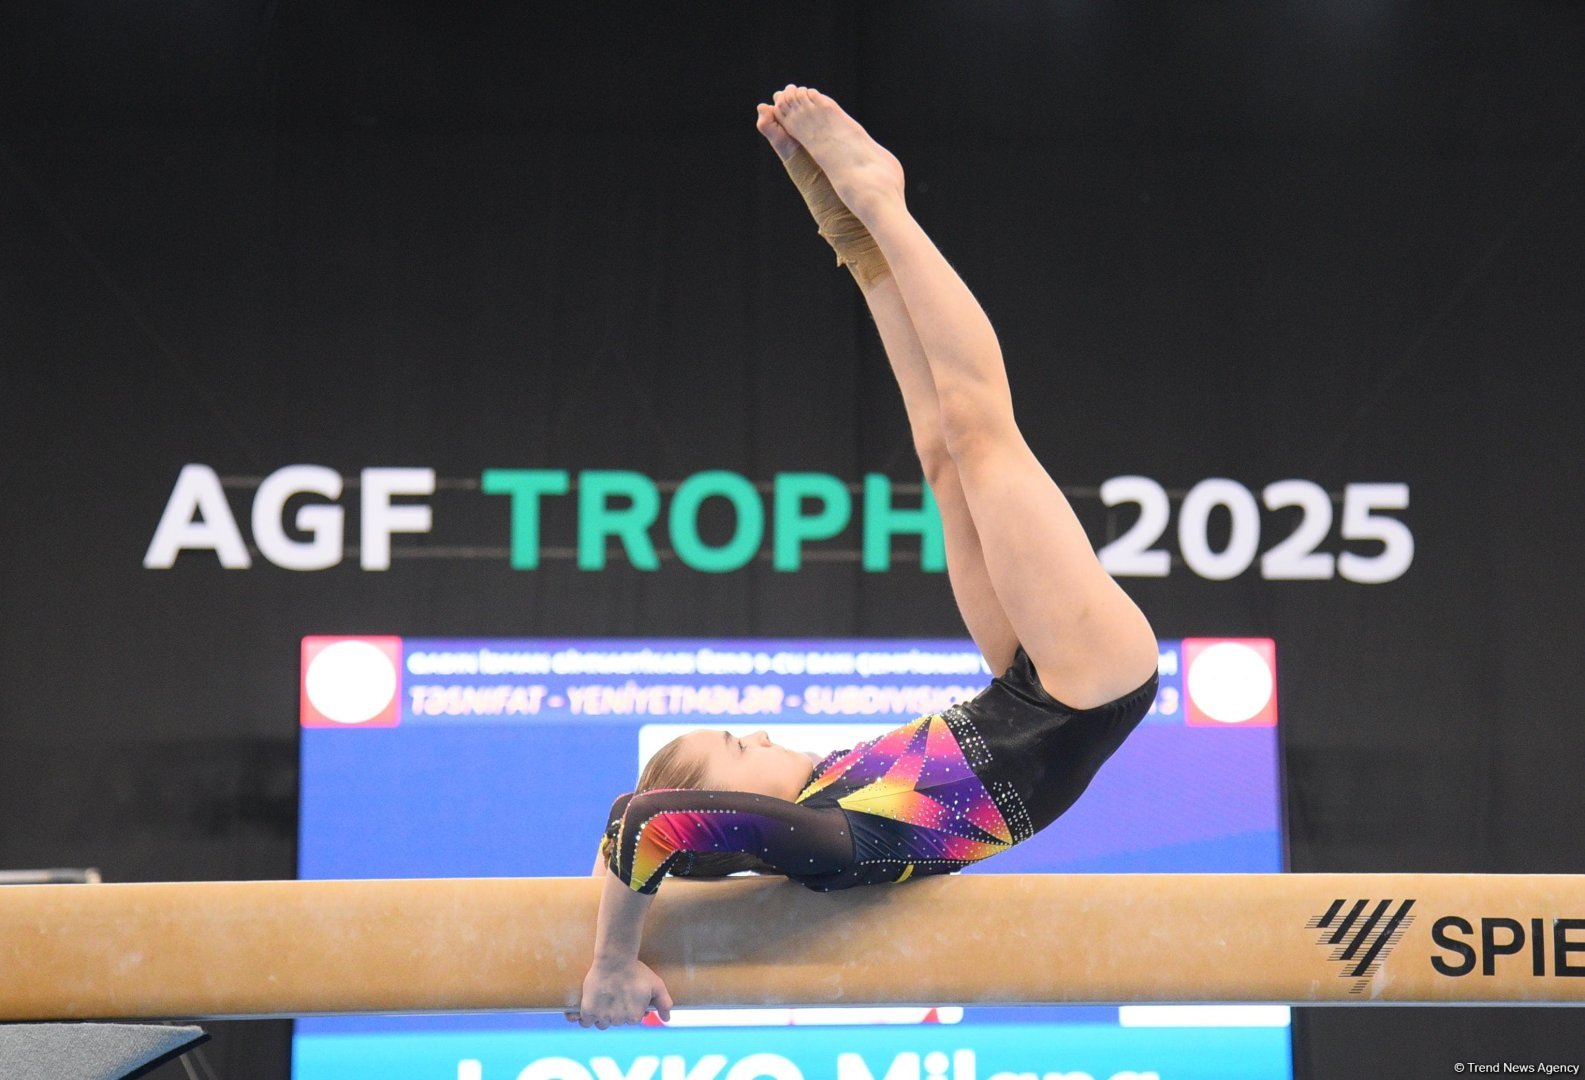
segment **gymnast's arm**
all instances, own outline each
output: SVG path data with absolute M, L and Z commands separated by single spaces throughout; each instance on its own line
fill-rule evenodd
M 607 874 L 602 892 L 596 930 L 594 961 L 596 967 L 619 968 L 638 960 L 643 925 L 654 896 L 634 891 L 613 874 Z
M 836 872 L 850 864 L 853 849 L 844 812 L 834 808 L 816 809 L 770 796 L 744 792 L 668 788 L 620 798 L 613 805 L 602 850 L 608 869 L 597 926 L 595 963 L 612 965 L 636 961 L 649 898 L 656 892 L 668 871 L 689 876 L 700 856 L 750 855 L 746 865 L 762 865 L 810 876 Z
M 716 856 L 727 856 L 727 864 L 742 868 L 760 868 L 764 864 L 790 874 L 812 877 L 841 871 L 851 863 L 853 848 L 845 812 L 833 807 L 813 808 L 776 797 L 747 792 L 685 789 L 654 790 L 617 801 L 606 837 L 610 871 L 633 891 L 655 893 L 667 871 L 684 876 L 725 872 Z
M 665 1019 L 672 1001 L 659 977 L 637 959 L 643 926 L 652 897 L 668 870 L 686 874 L 698 854 L 744 854 L 778 868 L 816 875 L 840 870 L 852 860 L 852 845 L 844 813 L 835 809 L 812 809 L 777 798 L 749 793 L 684 789 L 655 791 L 620 798 L 612 808 L 603 850 L 609 861 L 597 923 L 594 963 L 586 980 L 578 1018 L 583 1026 L 638 1022 L 651 1006 Z
M 624 795 L 612 806 L 610 826 L 600 845 L 591 874 L 604 880 L 598 911 L 594 958 L 583 985 L 579 1009 L 564 1012 L 567 1020 L 604 1029 L 614 1024 L 639 1022 L 647 1010 L 653 1006 L 662 1020 L 669 1019 L 671 1000 L 663 983 L 655 973 L 637 959 L 643 926 L 653 895 L 632 890 L 613 870 L 612 848 L 630 796 Z
M 604 1029 L 612 1025 L 639 1022 L 651 1007 L 663 1021 L 669 1019 L 672 1004 L 669 992 L 657 974 L 637 958 L 644 921 L 653 895 L 636 892 L 620 881 L 616 875 L 602 869 L 606 876 L 598 913 L 594 960 L 582 986 L 579 1009 L 565 1012 L 567 1020 Z
M 614 865 L 615 857 L 607 855 L 604 843 L 596 872 L 604 879 L 597 919 L 594 955 L 594 966 L 598 968 L 617 969 L 637 962 L 643 927 L 655 890 L 641 891 L 634 888 L 618 874 Z

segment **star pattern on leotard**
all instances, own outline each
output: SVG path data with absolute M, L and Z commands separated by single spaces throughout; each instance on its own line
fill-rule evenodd
M 942 712 L 921 716 L 826 763 L 795 800 L 801 803 L 838 784 L 837 804 L 842 808 L 906 823 L 923 847 L 920 855 L 955 861 L 976 861 L 1006 849 L 1014 842 L 1013 833 L 981 779 L 977 776 Z
M 750 811 L 703 807 L 692 810 L 657 814 L 642 825 L 636 840 L 631 873 L 631 886 L 642 891 L 653 886 L 667 860 L 678 852 L 735 852 L 744 850 L 735 834 L 740 830 L 753 831 L 763 819 Z

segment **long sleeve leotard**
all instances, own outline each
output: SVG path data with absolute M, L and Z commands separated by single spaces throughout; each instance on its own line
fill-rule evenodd
M 1156 675 L 1128 695 L 1093 709 L 1074 710 L 1050 697 L 1021 646 L 1009 670 L 972 699 L 911 721 L 879 737 L 822 759 L 794 801 L 743 792 L 672 789 L 620 796 L 612 807 L 602 847 L 609 869 L 634 891 L 653 894 L 665 873 L 687 875 L 723 856 L 740 855 L 742 866 L 767 866 L 815 890 L 825 891 L 953 871 L 1007 849 L 1049 824 L 1077 799 L 1095 773 L 1145 715 L 1156 695 Z

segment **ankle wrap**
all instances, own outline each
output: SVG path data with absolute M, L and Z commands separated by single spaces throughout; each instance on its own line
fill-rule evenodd
M 884 256 L 865 227 L 851 212 L 836 194 L 825 174 L 804 148 L 800 148 L 783 164 L 816 221 L 819 232 L 835 250 L 837 265 L 845 265 L 862 289 L 890 271 Z

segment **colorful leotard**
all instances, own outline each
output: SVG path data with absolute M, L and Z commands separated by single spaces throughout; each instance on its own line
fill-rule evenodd
M 815 890 L 824 891 L 955 871 L 1026 840 L 1067 810 L 1146 713 L 1157 695 L 1157 675 L 1125 696 L 1095 708 L 1077 711 L 1055 700 L 1045 690 L 1021 645 L 1009 669 L 973 698 L 909 722 L 885 734 L 820 760 L 796 801 L 740 792 L 668 788 L 621 796 L 612 807 L 602 848 L 611 871 L 638 893 L 654 893 L 666 872 L 687 876 L 722 856 L 740 855 L 740 866 L 772 869 Z

